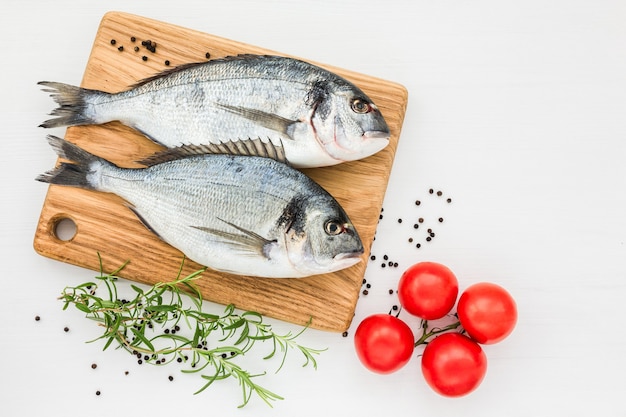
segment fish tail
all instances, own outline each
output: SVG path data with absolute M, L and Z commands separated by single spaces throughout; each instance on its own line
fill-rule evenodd
M 92 174 L 96 173 L 97 169 L 94 164 L 102 165 L 103 160 L 96 156 L 61 138 L 52 135 L 48 135 L 47 140 L 59 157 L 72 161 L 71 163 L 63 162 L 59 164 L 56 168 L 38 176 L 36 180 L 45 183 L 78 187 L 88 189 L 95 189 L 94 181 L 89 179 Z
M 86 99 L 96 91 L 62 83 L 54 82 L 42 81 L 37 84 L 44 86 L 42 91 L 51 93 L 50 95 L 59 106 L 49 114 L 58 117 L 44 121 L 39 127 L 49 128 L 78 125 L 95 124 L 94 120 L 85 113 L 88 105 Z

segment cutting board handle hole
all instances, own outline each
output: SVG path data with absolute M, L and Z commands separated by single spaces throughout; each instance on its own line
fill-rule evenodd
M 77 230 L 77 226 L 74 220 L 68 217 L 61 216 L 56 218 L 52 221 L 52 232 L 55 237 L 63 242 L 67 242 L 72 240 L 76 236 Z

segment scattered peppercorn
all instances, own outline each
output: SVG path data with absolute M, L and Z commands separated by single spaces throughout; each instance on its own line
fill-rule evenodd
M 393 289 L 389 289 L 389 294 L 392 295 L 393 295 L 394 292 Z
M 136 40 L 136 37 L 132 36 L 130 39 L 132 43 L 133 41 L 133 44 Z
M 431 187 L 429 190 L 429 194 L 433 194 L 434 192 L 434 191 Z
M 437 191 L 437 196 L 442 196 L 443 192 L 442 194 L 442 191 Z
M 346 331 L 345 330 L 342 334 L 342 337 L 347 337 L 348 336 L 348 332 Z
M 415 203 L 415 205 L 419 206 L 421 203 L 421 201 L 420 200 L 416 200 Z
M 174 379 L 174 377 L 170 375 L 169 377 L 168 375 L 168 380 L 171 381 L 175 380 Z
M 452 199 L 451 198 L 447 198 L 446 202 L 447 200 L 447 203 L 451 203 L 452 201 Z
M 170 61 L 169 60 L 165 60 L 164 64 L 167 66 L 171 65 L 170 64 Z
M 116 40 L 115 39 L 111 39 L 110 43 L 111 45 L 115 45 L 116 44 Z
M 97 364 L 93 363 L 91 366 L 92 369 L 96 369 L 97 368 Z
M 400 217 L 398 220 L 399 225 L 400 224 L 402 223 L 402 219 Z
M 117 50 L 121 52 L 125 49 L 124 48 L 123 46 L 120 46 L 116 49 L 119 49 Z
M 441 224 L 444 220 L 441 216 L 438 220 Z
M 385 262 L 384 264 L 383 262 L 381 265 L 382 268 L 385 268 L 386 266 Z
M 424 219 L 423 218 L 419 218 L 418 221 L 419 223 L 423 223 L 424 221 Z
M 205 56 L 206 59 L 210 59 L 210 54 L 211 53 L 207 52 L 206 51 Z
M 145 61 L 149 60 L 148 59 L 147 56 L 143 55 L 145 56 L 142 56 L 142 60 Z
M 139 47 L 137 46 L 136 46 L 133 48 L 135 52 L 138 52 L 139 51 Z
M 36 315 L 38 316 L 35 316 L 35 321 L 40 321 L 41 320 L 40 316 Z
M 97 390 L 95 394 L 98 396 L 102 395 L 101 394 L 101 391 L 99 390 Z
M 369 284 L 366 284 L 366 288 L 369 288 L 367 289 L 371 288 L 371 284 L 367 283 Z
M 389 260 L 388 255 L 384 255 L 383 258 L 384 260 L 388 260 L 388 258 Z
M 418 229 L 419 228 L 419 224 L 417 223 L 416 222 L 413 226 L 414 229 Z
M 70 328 L 69 330 L 69 327 L 64 327 L 64 332 L 69 332 Z
M 367 289 L 362 291 L 363 295 L 368 295 L 369 293 L 369 292 Z
M 371 255 L 370 258 L 372 261 L 376 260 L 376 256 L 375 255 Z

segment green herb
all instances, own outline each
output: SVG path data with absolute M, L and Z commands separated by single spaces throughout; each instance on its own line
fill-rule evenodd
M 196 393 L 202 392 L 215 382 L 232 378 L 237 380 L 242 391 L 243 401 L 239 408 L 246 406 L 254 393 L 271 407 L 271 402 L 284 398 L 255 383 L 256 378 L 267 373 L 253 374 L 243 369 L 236 363 L 238 358 L 248 354 L 258 342 L 271 343 L 271 350 L 262 359 L 267 360 L 277 355 L 283 355 L 276 373 L 284 364 L 289 350 L 300 351 L 306 360 L 303 366 L 312 365 L 316 370 L 317 364 L 315 356 L 323 350 L 308 348 L 297 343 L 296 338 L 307 329 L 308 325 L 296 334 L 289 333 L 282 335 L 276 334 L 259 313 L 251 311 L 238 313 L 234 305 L 228 305 L 221 314 L 204 313 L 202 295 L 194 283 L 204 271 L 203 269 L 181 278 L 182 264 L 175 281 L 158 283 L 147 290 L 131 284 L 134 295 L 128 299 L 119 298 L 116 282 L 118 273 L 129 263 L 127 262 L 110 274 L 103 273 L 102 260 L 98 254 L 100 262 L 100 275 L 95 277 L 97 281 L 84 283 L 74 287 L 66 287 L 60 298 L 64 303 L 64 310 L 73 305 L 104 328 L 104 333 L 92 341 L 105 340 L 103 351 L 112 345 L 126 350 L 138 358 L 138 362 L 159 365 L 178 363 L 188 365 L 182 372 L 199 374 L 205 382 Z M 103 298 L 95 294 L 99 286 L 105 289 L 106 294 Z

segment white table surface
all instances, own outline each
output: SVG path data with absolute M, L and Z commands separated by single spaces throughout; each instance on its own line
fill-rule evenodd
M 626 281 L 626 5 L 622 0 L 430 1 L 268 1 L 27 1 L 4 0 L 0 6 L 2 157 L 1 251 L 2 283 L 0 350 L 0 414 L 4 416 L 33 415 L 132 415 L 353 416 L 626 416 L 626 332 L 622 323 Z M 378 262 L 369 264 L 366 277 L 373 287 L 360 299 L 349 337 L 311 330 L 302 336 L 302 343 L 329 349 L 319 357 L 319 369 L 300 368 L 301 360 L 293 353 L 281 373 L 274 374 L 270 364 L 263 384 L 285 397 L 271 409 L 255 398 L 246 409 L 236 410 L 241 395 L 234 383 L 220 384 L 197 396 L 192 395 L 200 381 L 168 369 L 138 365 L 122 351 L 101 351 L 102 345 L 83 343 L 100 333 L 75 310 L 63 312 L 56 298 L 64 286 L 91 280 L 95 273 L 36 255 L 31 243 L 47 188 L 33 178 L 54 165 L 55 157 L 43 139 L 47 132 L 37 127 L 54 105 L 35 83 L 43 79 L 79 84 L 100 19 L 109 10 L 125 11 L 395 81 L 407 87 L 410 100 L 373 253 L 389 255 L 400 267 L 382 270 Z M 460 399 L 446 399 L 432 392 L 421 377 L 418 357 L 396 374 L 381 376 L 366 371 L 356 359 L 351 338 L 358 322 L 371 313 L 387 312 L 397 300 L 388 294 L 405 267 L 422 260 L 442 261 L 456 272 L 462 288 L 485 279 L 505 286 L 518 301 L 519 323 L 513 334 L 500 344 L 485 347 L 489 362 L 487 377 L 476 392 Z M 446 222 L 436 225 L 437 238 L 419 250 L 407 244 L 413 217 L 442 215 Z M 449 206 L 426 192 L 431 187 L 454 199 Z M 269 320 L 280 330 L 294 327 Z M 418 210 L 413 203 L 418 197 L 423 203 Z

